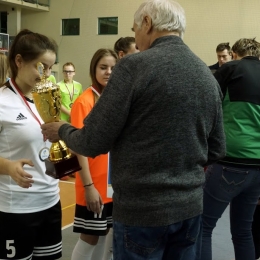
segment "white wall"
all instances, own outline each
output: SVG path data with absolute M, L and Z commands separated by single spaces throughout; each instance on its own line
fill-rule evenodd
M 51 0 L 51 11 L 48 13 L 34 13 L 27 11 L 23 12 L 22 24 L 22 28 L 26 28 L 46 34 L 56 40 L 59 46 L 59 63 L 58 80 L 62 80 L 62 74 L 61 72 L 62 66 L 65 62 L 72 61 L 76 67 L 76 75 L 74 79 L 82 83 L 85 88 L 90 85 L 89 72 L 89 63 L 95 51 L 99 48 L 113 48 L 114 43 L 120 36 L 134 36 L 134 34 L 131 30 L 133 23 L 133 13 L 141 1 L 137 5 L 132 3 L 130 7 L 127 1 L 119 0 L 111 1 L 89 0 L 78 0 L 74 1 L 70 0 Z M 98 17 L 107 17 L 109 16 L 118 16 L 119 22 L 119 31 L 118 35 L 97 35 L 98 28 L 97 25 Z M 80 18 L 80 36 L 61 36 L 61 20 L 65 18 Z M 60 8 L 60 3 L 65 7 L 67 8 Z
M 58 72 L 58 80 L 62 79 L 61 69 L 63 64 L 68 61 L 72 61 L 76 67 L 76 73 L 75 80 L 79 81 L 86 87 L 90 84 L 89 73 L 89 66 L 90 60 L 93 54 L 98 48 L 105 47 L 113 48 L 114 43 L 119 37 L 126 36 L 134 36 L 130 29 L 133 24 L 133 17 L 134 13 L 139 6 L 142 0 L 131 0 L 133 1 L 119 0 L 51 0 L 50 12 L 34 12 L 27 10 L 22 10 L 21 28 L 25 28 L 48 35 L 56 40 L 59 46 L 59 64 L 53 68 Z M 260 32 L 258 27 L 260 23 L 260 0 L 254 0 L 247 1 L 242 0 L 179 0 L 179 2 L 185 9 L 187 20 L 187 28 L 184 38 L 185 43 L 204 61 L 209 65 L 216 62 L 215 48 L 221 42 L 230 42 L 231 45 L 240 38 L 245 37 L 255 37 L 260 42 Z M 97 17 L 118 16 L 119 22 L 119 31 L 118 35 L 105 35 L 101 36 L 97 35 Z M 61 36 L 61 20 L 64 18 L 80 18 L 80 36 Z

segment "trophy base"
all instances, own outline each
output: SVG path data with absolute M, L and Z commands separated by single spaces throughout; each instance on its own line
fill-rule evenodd
M 46 174 L 56 179 L 59 179 L 67 175 L 69 175 L 82 169 L 81 166 L 80 166 L 76 155 L 72 154 L 72 156 L 68 159 L 64 159 L 60 161 L 56 162 L 50 161 L 50 159 L 49 158 L 45 160 L 46 170 Z

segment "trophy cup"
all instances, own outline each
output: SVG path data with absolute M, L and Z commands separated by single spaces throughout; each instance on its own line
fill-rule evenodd
M 61 100 L 60 90 L 59 86 L 46 79 L 44 68 L 43 64 L 39 62 L 37 65 L 38 73 L 39 71 L 41 78 L 41 82 L 37 83 L 35 87 L 32 91 L 33 98 L 36 108 L 42 119 L 45 123 L 56 122 L 60 120 Z M 45 160 L 46 170 L 46 174 L 56 179 L 59 179 L 65 176 L 75 172 L 81 170 L 81 166 L 80 166 L 76 155 L 71 153 L 67 147 L 64 141 L 60 140 L 58 142 L 52 143 L 50 150 L 49 156 Z

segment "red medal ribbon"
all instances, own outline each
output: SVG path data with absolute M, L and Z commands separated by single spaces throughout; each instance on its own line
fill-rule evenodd
M 40 121 L 33 111 L 32 110 L 29 104 L 28 103 L 28 102 L 19 88 L 16 83 L 14 79 L 11 79 L 11 81 L 13 85 L 17 91 L 27 107 L 28 107 L 31 112 L 33 116 L 39 124 L 40 126 L 42 125 Z M 44 139 L 43 137 L 44 141 L 48 140 L 44 137 Z

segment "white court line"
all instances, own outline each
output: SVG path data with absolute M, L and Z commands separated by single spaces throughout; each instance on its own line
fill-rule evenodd
M 62 230 L 66 229 L 72 226 L 74 224 L 72 223 L 67 225 L 63 227 L 62 226 Z

